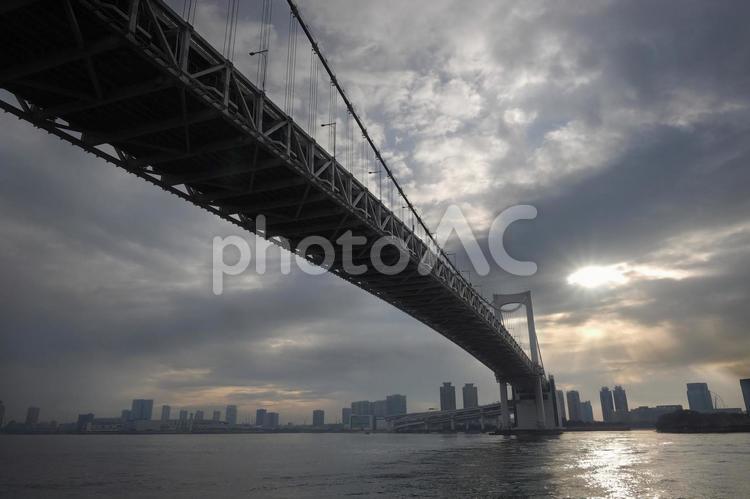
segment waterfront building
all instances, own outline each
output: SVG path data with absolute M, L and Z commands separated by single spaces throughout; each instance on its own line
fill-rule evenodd
M 153 400 L 149 399 L 134 399 L 131 404 L 130 419 L 131 421 L 152 420 Z
M 220 421 L 221 419 L 221 412 L 218 410 L 214 410 L 212 416 L 212 421 Z
M 407 412 L 407 404 L 405 395 L 397 394 L 393 394 L 386 397 L 386 415 L 388 416 L 406 414 Z
M 687 383 L 687 396 L 690 410 L 700 412 L 711 412 L 714 408 L 711 396 L 707 383 Z
M 626 391 L 619 385 L 615 386 L 613 391 L 614 407 L 616 413 L 620 413 L 627 414 L 629 411 L 627 398 Z
M 602 414 L 604 422 L 610 422 L 614 421 L 614 413 L 615 413 L 612 393 L 608 387 L 602 387 L 600 391 L 600 398 Z
M 387 405 L 386 400 L 378 400 L 371 403 L 371 414 L 375 417 L 384 417 L 387 413 Z
M 5 406 L 3 404 L 1 400 L 0 403 L 0 427 L 1 429 L 4 423 L 5 410 Z
M 571 390 L 566 393 L 566 396 L 568 408 L 568 421 L 583 421 L 581 411 L 580 393 L 576 390 Z
M 740 408 L 714 408 L 712 412 L 715 413 L 736 414 L 742 414 L 743 410 Z
M 29 407 L 27 411 L 25 422 L 26 425 L 36 425 L 39 421 L 40 412 L 40 408 L 36 407 Z
M 77 419 L 76 426 L 76 431 L 83 432 L 90 431 L 91 426 L 94 420 L 94 413 L 88 413 L 86 414 L 79 414 Z
M 131 411 L 128 409 L 123 409 L 121 412 L 121 421 L 126 422 L 130 421 L 131 419 Z
M 350 418 L 350 428 L 353 430 L 370 430 L 374 429 L 374 419 L 372 415 L 362 415 L 352 414 Z
M 655 425 L 657 421 L 662 415 L 671 413 L 676 411 L 680 411 L 683 409 L 682 405 L 658 405 L 660 406 L 653 407 L 641 406 L 629 411 L 629 423 L 634 426 L 643 426 L 650 427 Z
M 196 410 L 194 416 L 194 421 L 203 421 L 204 419 L 204 411 L 202 410 Z
M 557 412 L 560 416 L 560 421 L 564 424 L 568 420 L 568 416 L 565 411 L 565 395 L 562 390 L 555 390 L 555 400 L 557 403 Z
M 745 409 L 746 414 L 750 415 L 750 377 L 745 379 L 741 379 L 740 382 L 741 389 L 744 401 Z M 0 416 L 0 425 L 3 419 Z M 2 405 L 0 402 L 0 406 Z
M 356 401 L 351 404 L 352 415 L 372 415 L 372 405 L 370 401 L 364 400 L 362 401 Z
M 278 428 L 280 419 L 279 414 L 275 412 L 266 412 L 264 420 L 265 424 L 264 425 L 265 428 L 273 429 Z
M 88 431 L 96 433 L 108 433 L 119 432 L 123 430 L 124 423 L 122 418 L 94 418 L 89 427 Z
M 318 409 L 313 411 L 312 419 L 312 423 L 314 427 L 320 427 L 324 426 L 324 422 L 325 416 L 324 410 L 322 410 Z
M 160 432 L 164 424 L 160 421 L 144 420 L 138 420 L 130 423 L 129 428 L 137 432 Z
M 564 394 L 562 390 L 556 390 L 556 398 L 558 413 L 563 424 L 568 421 L 567 420 L 566 407 Z
M 171 407 L 168 405 L 162 405 L 161 414 L 161 421 L 164 422 L 169 420 L 170 419 L 171 411 Z
M 451 382 L 444 382 L 440 389 L 440 403 L 441 411 L 452 410 L 456 410 L 456 401 L 455 388 Z
M 255 425 L 261 427 L 265 425 L 265 419 L 267 414 L 266 410 L 261 408 L 256 410 L 256 416 Z
M 462 387 L 463 407 L 464 409 L 475 408 L 479 406 L 478 399 L 478 390 L 476 386 L 472 383 L 467 383 Z
M 187 421 L 188 419 L 188 411 L 186 410 L 180 410 L 179 415 L 179 420 L 182 421 Z
M 581 420 L 583 422 L 591 423 L 594 422 L 593 410 L 592 405 L 590 401 L 585 401 L 580 404 Z
M 341 421 L 345 428 L 350 426 L 350 418 L 352 414 L 352 409 L 348 407 L 344 408 L 342 408 L 342 421 Z
M 235 405 L 226 405 L 225 415 L 226 421 L 229 425 L 236 425 L 238 417 L 237 406 Z

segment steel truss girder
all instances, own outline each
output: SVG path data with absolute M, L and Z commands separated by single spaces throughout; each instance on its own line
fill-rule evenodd
M 194 172 L 174 174 L 166 174 L 162 175 L 164 181 L 169 185 L 191 184 L 228 177 L 271 169 L 282 166 L 284 163 L 277 159 L 271 159 L 255 165 L 241 164 L 237 165 L 235 164 L 222 167 L 202 169 Z
M 17 66 L 3 69 L 0 73 L 0 85 L 6 85 L 10 82 L 31 76 L 63 65 L 110 51 L 123 45 L 123 41 L 118 37 L 113 35 L 104 38 L 95 42 L 84 48 L 67 49 L 39 60 L 30 61 L 24 64 Z

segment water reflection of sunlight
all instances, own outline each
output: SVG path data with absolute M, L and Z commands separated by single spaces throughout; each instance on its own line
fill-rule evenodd
M 646 482 L 650 482 L 652 478 L 650 471 L 643 466 L 648 460 L 644 449 L 639 449 L 639 445 L 627 438 L 612 437 L 612 434 L 606 434 L 607 439 L 602 438 L 581 452 L 575 466 L 581 473 L 588 487 L 601 490 L 603 494 L 609 497 L 620 498 L 635 497 L 649 487 Z

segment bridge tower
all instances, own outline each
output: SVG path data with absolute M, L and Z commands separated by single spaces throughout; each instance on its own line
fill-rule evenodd
M 514 304 L 525 307 L 530 351 L 532 361 L 537 370 L 537 374 L 530 378 L 524 378 L 506 379 L 496 374 L 496 378 L 500 386 L 501 405 L 502 409 L 500 426 L 502 430 L 508 431 L 512 429 L 510 421 L 510 412 L 508 400 L 508 385 L 511 384 L 515 413 L 515 430 L 551 430 L 561 427 L 562 416 L 557 413 L 556 391 L 553 376 L 547 378 L 544 373 L 535 326 L 534 315 L 530 291 L 520 293 L 508 294 L 495 294 L 493 298 L 493 304 L 499 312 L 503 306 Z

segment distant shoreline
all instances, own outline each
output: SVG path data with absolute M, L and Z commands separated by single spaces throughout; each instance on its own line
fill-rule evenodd
M 705 428 L 679 428 L 657 429 L 657 432 L 662 433 L 696 434 L 707 434 L 730 433 L 750 433 L 750 426 L 744 426 L 740 427 L 727 427 Z
M 725 413 L 703 413 L 694 411 L 684 410 L 664 415 L 660 417 L 657 423 L 656 428 L 658 432 L 667 433 L 745 433 L 750 432 L 750 416 L 745 414 Z

